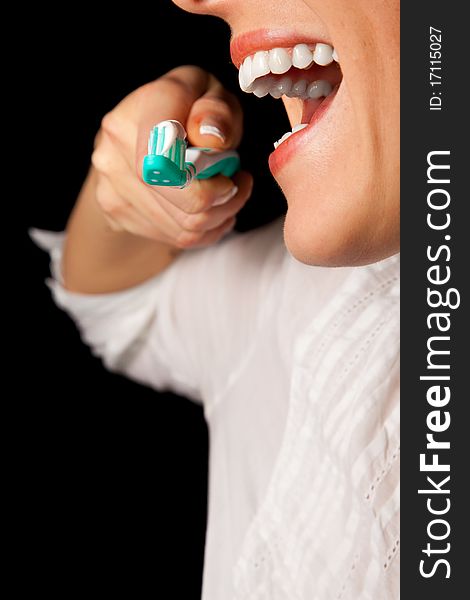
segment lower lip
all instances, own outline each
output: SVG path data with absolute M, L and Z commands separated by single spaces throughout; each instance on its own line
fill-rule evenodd
M 275 175 L 290 159 L 296 152 L 297 146 L 303 142 L 303 138 L 307 132 L 313 128 L 329 109 L 335 97 L 339 87 L 339 85 L 320 105 L 315 111 L 307 127 L 292 135 L 278 146 L 269 156 L 269 167 L 272 174 Z

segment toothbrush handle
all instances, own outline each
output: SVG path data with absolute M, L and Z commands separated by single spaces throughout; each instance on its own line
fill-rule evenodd
M 192 147 L 187 149 L 185 161 L 186 166 L 195 169 L 194 176 L 198 179 L 207 179 L 218 174 L 222 174 L 228 177 L 233 176 L 240 168 L 240 161 L 238 153 L 232 150 L 226 151 L 218 151 L 210 149 Z

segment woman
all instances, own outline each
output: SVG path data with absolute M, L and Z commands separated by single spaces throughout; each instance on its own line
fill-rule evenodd
M 196 67 L 180 67 L 131 94 L 104 118 L 92 159 L 92 166 L 63 237 L 42 237 L 51 252 L 54 278 L 50 283 L 56 302 L 74 317 L 85 340 L 109 368 L 159 389 L 169 388 L 202 402 L 210 433 L 210 489 L 203 589 L 203 599 L 242 598 L 390 599 L 398 597 L 398 372 L 399 122 L 398 2 L 327 0 L 177 0 L 185 10 L 218 15 L 232 27 L 231 51 L 244 90 L 281 97 L 295 133 L 282 139 L 270 157 L 270 167 L 289 204 L 285 219 L 248 234 L 224 236 L 234 228 L 235 216 L 250 196 L 252 180 L 248 173 L 193 182 L 186 190 L 146 187 L 140 176 L 150 126 L 164 119 L 177 119 L 185 125 L 191 145 L 236 148 L 242 134 L 241 109 L 214 77 Z

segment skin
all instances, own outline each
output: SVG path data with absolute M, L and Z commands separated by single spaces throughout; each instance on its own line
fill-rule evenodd
M 366 264 L 390 256 L 399 250 L 399 0 L 234 0 L 176 0 L 176 4 L 185 10 L 219 16 L 229 23 L 233 37 L 260 29 L 283 32 L 332 44 L 339 54 L 343 80 L 330 107 L 313 127 L 286 142 L 293 149 L 287 161 L 269 160 L 274 174 L 288 202 L 284 233 L 287 247 L 298 260 L 311 265 L 342 266 Z M 194 182 L 184 190 L 148 187 L 142 181 L 140 172 L 150 126 L 164 119 L 178 119 L 187 128 L 189 144 L 225 149 L 237 147 L 242 133 L 242 112 L 235 98 L 226 92 L 213 76 L 196 67 L 180 67 L 133 92 L 105 117 L 96 138 L 91 168 L 68 224 L 62 267 L 63 283 L 68 290 L 89 294 L 117 291 L 142 282 L 166 268 L 183 249 L 214 244 L 233 227 L 236 214 L 251 195 L 252 180 L 250 174 L 239 172 L 232 181 L 222 176 Z M 292 125 L 299 122 L 299 100 L 284 100 Z M 201 121 L 218 127 L 225 140 L 198 132 Z M 236 184 L 239 192 L 224 206 L 214 206 L 214 202 Z
M 284 3 L 273 0 L 175 0 L 176 4 L 188 11 L 218 16 L 227 21 L 231 28 L 233 37 L 257 29 L 288 30 L 311 39 L 312 35 L 331 44 L 338 51 L 343 77 L 338 93 L 329 110 L 310 132 L 308 142 L 297 148 L 294 156 L 274 174 L 289 204 L 285 224 L 285 241 L 292 254 L 304 263 L 329 266 L 366 264 L 392 255 L 399 250 L 399 4 L 397 0 L 290 0 Z M 286 99 L 285 104 L 292 123 L 298 122 L 296 100 Z
M 252 178 L 247 172 L 238 172 L 232 180 L 220 175 L 204 181 L 195 180 L 186 189 L 157 188 L 144 184 L 141 177 L 141 165 L 147 150 L 148 133 L 154 124 L 169 118 L 180 120 L 187 130 L 190 145 L 227 149 L 237 147 L 242 133 L 242 114 L 237 100 L 223 88 L 215 78 L 198 67 L 185 66 L 174 69 L 158 79 L 138 89 L 128 96 L 103 118 L 101 127 L 96 137 L 91 168 L 67 225 L 67 234 L 62 263 L 62 275 L 65 287 L 70 291 L 89 294 L 113 292 L 137 285 L 168 267 L 183 249 L 213 245 L 233 228 L 236 214 L 251 196 Z M 214 136 L 200 134 L 199 127 L 203 122 L 215 125 L 223 132 L 224 141 Z M 239 190 L 226 204 L 215 206 L 215 202 L 236 186 Z

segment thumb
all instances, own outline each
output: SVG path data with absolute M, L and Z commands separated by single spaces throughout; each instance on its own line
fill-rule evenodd
M 149 133 L 154 125 L 164 120 L 175 119 L 186 125 L 193 104 L 208 90 L 212 77 L 205 71 L 190 64 L 173 69 L 156 80 L 146 84 L 124 99 L 115 110 L 119 109 L 121 113 L 127 114 L 129 119 L 134 119 L 137 132 L 135 146 L 136 169 L 139 178 L 141 174 L 142 163 L 147 153 L 148 139 Z
M 211 75 L 207 92 L 195 101 L 189 113 L 186 125 L 190 145 L 215 148 L 221 150 L 236 148 L 241 141 L 243 125 L 242 109 L 236 97 L 225 89 L 216 78 Z

